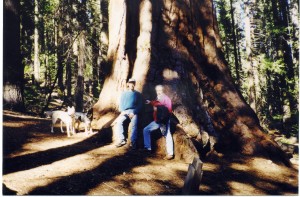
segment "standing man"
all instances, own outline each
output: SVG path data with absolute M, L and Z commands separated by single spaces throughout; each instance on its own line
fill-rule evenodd
M 116 146 L 116 147 L 120 147 L 126 144 L 126 140 L 124 134 L 124 125 L 130 122 L 132 126 L 131 131 L 131 147 L 132 149 L 136 149 L 136 144 L 138 132 L 138 117 L 143 105 L 143 101 L 142 96 L 139 92 L 134 90 L 135 85 L 136 83 L 135 79 L 129 79 L 127 83 L 127 87 L 128 89 L 122 93 L 119 106 L 119 110 L 121 113 L 117 119 L 116 126 L 117 124 L 117 133 L 119 137 L 119 142 Z
M 144 141 L 144 147 L 147 151 L 151 151 L 151 138 L 150 133 L 155 130 L 160 129 L 163 136 L 165 137 L 166 141 L 166 148 L 167 154 L 165 158 L 163 159 L 168 160 L 173 159 L 174 155 L 173 145 L 173 141 L 170 129 L 170 118 L 168 118 L 165 124 L 158 121 L 160 115 L 158 109 L 160 105 L 164 106 L 168 109 L 168 113 L 172 114 L 172 104 L 171 100 L 168 96 L 164 94 L 164 87 L 161 85 L 157 85 L 155 88 L 157 96 L 157 99 L 153 101 L 146 100 L 146 104 L 150 104 L 152 105 L 154 110 L 153 115 L 154 121 L 153 121 L 143 129 Z

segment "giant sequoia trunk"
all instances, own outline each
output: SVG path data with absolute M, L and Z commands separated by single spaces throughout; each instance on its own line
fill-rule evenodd
M 175 155 L 186 156 L 197 150 L 189 142 L 193 141 L 196 146 L 203 140 L 206 133 L 218 140 L 214 146 L 217 151 L 238 151 L 245 154 L 270 156 L 273 160 L 288 162 L 285 155 L 277 145 L 262 131 L 257 116 L 235 88 L 227 66 L 223 58 L 220 39 L 217 31 L 212 0 L 192 0 L 188 1 L 180 0 L 161 0 L 153 1 L 147 0 L 139 1 L 123 0 L 123 2 L 117 1 L 110 1 L 109 12 L 109 42 L 108 59 L 111 63 L 111 68 L 106 68 L 107 74 L 103 88 L 98 101 L 93 108 L 94 124 L 100 130 L 110 119 L 111 112 L 117 112 L 119 96 L 125 85 L 126 80 L 132 77 L 137 80 L 136 89 L 142 92 L 145 99 L 151 99 L 155 98 L 154 85 L 163 84 L 166 88 L 166 94 L 173 100 L 173 113 L 179 121 L 173 136 L 175 144 Z M 142 127 L 148 123 L 151 114 L 146 107 L 145 109 Z

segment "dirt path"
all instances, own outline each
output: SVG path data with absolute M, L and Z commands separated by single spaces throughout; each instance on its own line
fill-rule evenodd
M 61 133 L 59 128 L 55 127 L 55 133 L 50 133 L 50 120 L 21 115 L 12 112 L 4 111 L 3 126 L 3 185 L 5 194 L 30 195 L 180 195 L 189 164 L 174 160 L 166 161 L 159 155 L 145 155 L 139 150 L 132 152 L 125 147 L 117 149 L 111 142 L 111 133 L 107 131 L 96 132 L 88 137 L 82 132 L 68 138 L 65 133 Z M 205 161 L 203 167 L 203 176 L 198 195 L 289 195 L 298 195 L 298 158 L 296 154 L 292 161 L 294 163 L 293 168 L 289 168 L 277 165 L 268 160 L 256 158 L 224 156 Z

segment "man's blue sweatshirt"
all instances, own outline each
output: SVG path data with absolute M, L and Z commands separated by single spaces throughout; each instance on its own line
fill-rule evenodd
M 120 103 L 119 109 L 121 112 L 128 109 L 132 109 L 135 111 L 132 113 L 137 114 L 141 111 L 143 104 L 142 96 L 139 92 L 135 91 L 126 91 L 122 93 Z

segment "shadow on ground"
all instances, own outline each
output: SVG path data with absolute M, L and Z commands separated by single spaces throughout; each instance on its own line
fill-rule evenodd
M 137 190 L 134 185 L 139 185 L 140 188 L 146 187 L 156 195 L 180 195 L 184 180 L 187 173 L 188 165 L 176 160 L 166 162 L 156 155 L 147 155 L 139 150 L 126 152 L 125 147 L 123 152 L 117 150 L 109 153 L 111 157 L 104 160 L 94 167 L 84 170 L 78 171 L 66 176 L 58 176 L 49 183 L 45 185 L 41 184 L 28 191 L 27 195 L 87 195 L 92 190 L 108 182 L 116 184 L 120 188 L 118 192 L 125 195 L 147 195 L 146 190 Z M 298 193 L 298 169 L 294 168 L 280 167 L 261 158 L 257 159 L 238 155 L 232 156 L 231 155 L 220 157 L 212 157 L 204 160 L 202 181 L 199 190 L 195 195 L 291 195 Z M 90 151 L 109 145 L 112 141 L 112 132 L 110 128 L 102 130 L 95 134 L 78 142 L 71 144 L 58 146 L 54 148 L 44 149 L 33 153 L 14 155 L 14 153 L 24 151 L 24 145 L 29 143 L 33 144 L 37 141 L 42 140 L 46 136 L 49 140 L 51 137 L 64 140 L 71 140 L 66 135 L 59 132 L 52 134 L 49 130 L 49 120 L 43 119 L 36 119 L 32 117 L 21 118 L 4 115 L 3 138 L 3 177 L 9 176 L 13 174 L 34 169 L 41 166 L 48 165 L 78 155 L 85 154 Z M 16 195 L 20 191 L 14 191 L 15 186 L 9 181 L 3 185 L 3 195 Z M 135 170 L 141 167 L 145 169 L 158 169 L 158 173 L 148 174 L 146 178 L 138 179 L 140 171 Z M 167 171 L 168 165 L 177 166 L 184 166 L 179 170 Z M 17 185 L 24 177 L 19 177 L 12 181 Z M 130 172 L 133 174 L 126 174 L 125 179 L 118 179 L 126 172 Z M 96 195 L 104 195 L 103 191 L 97 190 Z M 122 193 L 122 189 L 126 190 L 126 193 Z M 260 172 L 256 166 L 260 169 L 265 169 Z M 167 179 L 168 175 L 172 179 Z

